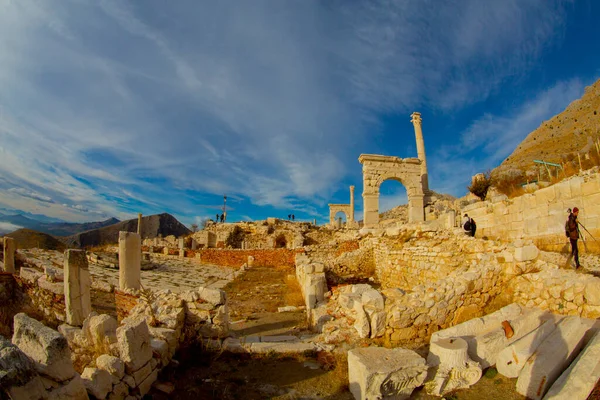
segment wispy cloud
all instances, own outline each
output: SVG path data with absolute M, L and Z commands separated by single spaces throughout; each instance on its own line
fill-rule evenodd
M 37 200 L 42 202 L 53 203 L 54 201 L 48 196 L 43 195 L 34 191 L 32 191 L 22 188 L 9 188 L 8 191 L 19 195 L 25 197 Z
M 236 195 L 256 205 L 280 208 L 302 207 L 308 215 L 323 214 L 323 208 L 355 163 L 360 147 L 370 142 L 372 129 L 378 125 L 381 115 L 426 106 L 443 113 L 482 100 L 508 80 L 527 72 L 533 60 L 562 36 L 564 2 L 549 0 L 486 2 L 471 0 L 450 3 L 401 1 L 325 3 L 313 1 L 291 2 L 179 2 L 166 6 L 164 2 L 149 1 L 142 4 L 108 0 L 88 3 L 71 0 L 50 3 L 25 0 L 0 3 L 0 112 L 0 172 L 13 185 L 39 193 L 37 200 L 54 199 L 48 212 L 70 219 L 89 218 L 84 209 L 124 218 L 137 210 L 159 211 L 176 208 L 191 219 L 198 213 L 210 213 L 196 206 L 207 200 L 187 195 Z M 0 196 L 2 202 L 14 206 L 16 199 Z

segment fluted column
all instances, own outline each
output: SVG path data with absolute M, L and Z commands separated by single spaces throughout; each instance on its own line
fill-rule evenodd
M 418 157 L 421 162 L 421 180 L 424 192 L 426 193 L 429 191 L 428 182 L 428 176 L 426 159 L 424 142 L 422 130 L 422 123 L 421 114 L 418 112 L 413 112 L 411 115 L 412 118 L 411 121 L 413 124 L 415 132 Z

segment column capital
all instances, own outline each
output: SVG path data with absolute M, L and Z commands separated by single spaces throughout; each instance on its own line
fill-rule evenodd
M 413 112 L 411 115 L 411 122 L 415 125 L 421 125 L 422 121 L 421 114 L 418 112 Z

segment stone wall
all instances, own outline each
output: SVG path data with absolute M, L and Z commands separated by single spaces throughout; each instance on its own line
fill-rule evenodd
M 520 238 L 531 239 L 541 249 L 551 251 L 562 251 L 567 249 L 568 241 L 565 236 L 564 229 L 565 222 L 568 216 L 567 209 L 576 207 L 580 209 L 578 220 L 587 228 L 596 239 L 600 239 L 600 175 L 596 168 L 564 180 L 551 186 L 509 200 L 504 196 L 497 196 L 490 201 L 478 202 L 462 208 L 461 215 L 468 213 L 477 223 L 477 237 L 485 236 L 509 241 Z M 585 230 L 580 229 L 587 239 L 587 251 L 600 254 L 600 243 L 591 239 Z
M 30 305 L 44 316 L 45 320 L 54 325 L 65 322 L 66 318 L 65 309 L 64 284 L 62 277 L 38 271 L 32 268 L 21 267 L 19 276 L 15 275 L 14 277 L 16 284 L 15 297 L 18 298 L 20 303 Z
M 274 267 L 283 266 L 293 267 L 295 264 L 294 258 L 297 250 L 283 249 L 245 250 L 230 249 L 203 249 L 196 251 L 196 257 L 199 255 L 201 263 L 232 267 L 239 267 L 247 262 L 249 256 L 254 257 L 254 266 Z

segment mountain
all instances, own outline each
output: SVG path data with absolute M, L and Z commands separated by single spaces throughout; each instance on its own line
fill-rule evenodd
M 42 249 L 63 251 L 66 247 L 64 243 L 52 236 L 47 234 L 29 229 L 20 229 L 7 235 L 5 235 L 15 239 L 16 245 L 18 249 L 38 248 Z
M 60 222 L 45 222 L 29 218 L 21 214 L 17 214 L 15 215 L 0 215 L 0 223 L 8 223 L 16 226 L 33 230 L 55 236 L 69 236 L 81 232 L 100 228 L 112 225 L 120 221 L 114 217 L 104 221 L 81 223 L 69 223 L 53 218 L 31 214 L 26 214 L 32 217 L 43 218 L 46 221 L 62 221 Z
M 590 86 L 586 87 L 584 94 L 581 98 L 572 102 L 563 112 L 544 122 L 535 130 L 531 132 L 503 162 L 493 171 L 493 175 L 497 176 L 510 170 L 531 171 L 531 176 L 537 176 L 537 167 L 532 160 L 540 160 L 555 163 L 559 163 L 569 160 L 578 161 L 577 152 L 581 152 L 582 160 L 586 152 L 596 155 L 595 141 L 600 137 L 600 79 Z
M 109 244 L 114 244 L 118 243 L 118 239 L 119 231 L 137 232 L 137 227 L 138 223 L 137 219 L 131 219 L 108 226 L 80 233 L 64 238 L 65 243 L 70 247 L 91 247 Z M 164 237 L 170 235 L 180 236 L 188 234 L 192 232 L 171 215 L 166 213 L 156 215 L 146 216 L 142 218 L 142 238 L 153 238 L 160 235 Z

